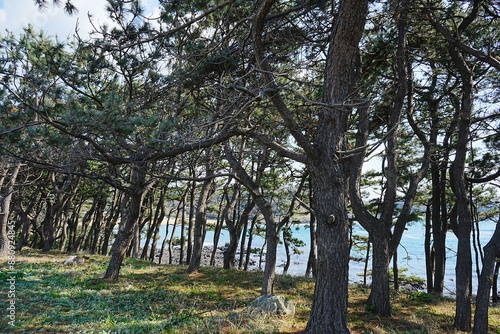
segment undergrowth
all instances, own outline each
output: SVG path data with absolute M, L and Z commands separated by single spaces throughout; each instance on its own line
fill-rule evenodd
M 259 296 L 262 273 L 214 268 L 202 268 L 198 274 L 187 275 L 183 266 L 162 266 L 139 260 L 127 259 L 122 267 L 120 280 L 113 282 L 106 281 L 101 278 L 107 265 L 108 257 L 89 255 L 90 260 L 81 265 L 70 267 L 62 265 L 68 254 L 54 253 L 43 254 L 32 250 L 17 254 L 15 267 L 16 277 L 16 312 L 15 327 L 9 326 L 7 312 L 1 315 L 0 333 L 210 333 L 297 333 L 304 330 L 309 315 L 315 284 L 311 279 L 277 275 L 274 294 L 282 294 L 292 299 L 296 305 L 295 316 L 234 324 L 227 319 L 230 312 L 243 310 L 253 299 Z M 424 293 L 415 293 L 408 295 L 396 295 L 393 299 L 393 318 L 382 319 L 366 311 L 365 306 L 368 289 L 352 286 L 350 293 L 349 324 L 353 333 L 455 333 L 452 328 L 454 304 L 451 300 L 433 297 Z M 2 300 L 6 301 L 9 284 L 6 282 L 8 267 L 4 261 L 1 265 L 0 282 L 3 282 Z M 491 333 L 496 333 L 495 328 L 500 327 L 500 308 L 491 309 Z

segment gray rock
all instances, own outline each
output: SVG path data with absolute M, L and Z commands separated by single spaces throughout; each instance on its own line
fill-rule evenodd
M 287 316 L 295 314 L 295 306 L 293 302 L 289 299 L 283 296 L 279 295 L 263 295 L 252 301 L 248 307 L 240 313 L 242 316 L 252 318 L 265 318 L 277 315 L 280 316 Z
M 75 256 L 71 255 L 73 256 L 69 256 L 68 259 L 63 262 L 63 265 L 67 266 L 71 266 L 83 264 L 85 261 L 89 259 L 88 257 L 84 256 L 83 257 Z

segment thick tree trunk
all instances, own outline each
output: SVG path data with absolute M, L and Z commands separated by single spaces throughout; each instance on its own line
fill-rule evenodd
M 104 276 L 104 279 L 113 280 L 118 280 L 121 265 L 125 257 L 127 251 L 131 243 L 132 237 L 136 226 L 139 222 L 141 212 L 141 208 L 144 197 L 148 190 L 146 186 L 146 171 L 144 166 L 138 166 L 132 173 L 131 189 L 130 189 L 128 194 L 123 199 L 126 203 L 127 210 L 125 220 L 119 230 L 110 252 L 111 258 Z
M 500 257 L 500 218 L 496 226 L 495 231 L 489 242 L 484 248 L 484 254 L 483 267 L 479 278 L 479 282 L 476 299 L 476 308 L 474 320 L 474 326 L 473 333 L 476 334 L 488 333 L 488 313 L 490 298 L 490 293 L 494 280 L 494 275 L 496 259 Z
M 349 262 L 349 223 L 346 210 L 347 185 L 346 178 L 348 173 L 338 155 L 338 151 L 345 150 L 345 137 L 349 109 L 340 107 L 323 109 L 319 116 L 317 131 L 315 138 L 315 148 L 319 151 L 317 156 L 309 157 L 308 165 L 313 195 L 312 205 L 317 223 L 317 274 L 314 299 L 306 332 L 318 334 L 327 333 L 349 333 L 347 325 L 348 274 Z M 342 104 L 348 99 L 355 85 L 359 42 L 364 28 L 368 5 L 367 0 L 346 0 L 341 2 L 336 18 L 334 30 L 331 36 L 324 77 L 324 102 L 331 104 Z
M 389 243 L 390 237 L 383 234 L 387 232 L 385 229 L 380 229 L 371 234 L 373 248 L 372 269 L 372 281 L 371 292 L 368 301 L 368 306 L 371 310 L 373 312 L 381 316 L 389 316 L 391 313 L 390 294 L 389 275 L 389 266 L 390 262 Z
M 343 169 L 341 165 L 334 165 L 327 163 L 322 166 L 318 164 L 312 164 L 309 168 L 313 190 L 313 206 L 317 223 L 317 273 L 314 297 L 309 321 L 306 329 L 306 333 L 349 333 L 347 326 L 348 276 L 349 260 L 349 224 L 346 211 L 346 197 L 343 176 Z
M 358 45 L 362 35 L 368 8 L 368 0 L 345 0 L 340 2 L 340 6 L 335 19 L 334 30 L 331 34 L 324 75 L 324 91 L 323 102 L 327 105 L 319 112 L 314 144 L 310 143 L 300 130 L 294 119 L 292 114 L 279 94 L 271 95 L 270 99 L 280 114 L 284 123 L 307 157 L 301 161 L 307 161 L 313 193 L 313 208 L 317 222 L 318 271 L 312 308 L 306 332 L 318 334 L 327 333 L 348 333 L 347 322 L 348 271 L 349 261 L 349 237 L 346 207 L 347 188 L 345 162 L 338 152 L 347 150 L 346 141 L 347 124 L 351 109 L 343 104 L 356 97 L 355 88 L 358 53 Z M 264 71 L 262 75 L 266 86 L 274 88 L 276 84 L 272 69 L 266 59 L 264 45 L 262 38 L 266 19 L 275 1 L 271 0 L 263 0 L 256 12 L 252 29 L 253 45 L 257 63 Z

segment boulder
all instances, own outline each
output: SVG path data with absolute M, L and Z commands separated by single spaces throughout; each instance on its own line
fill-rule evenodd
M 293 302 L 289 299 L 283 296 L 279 295 L 264 295 L 257 298 L 250 303 L 248 307 L 241 312 L 241 316 L 254 319 L 261 318 L 267 318 L 273 316 L 287 316 L 295 314 L 295 306 Z
M 68 259 L 63 262 L 63 265 L 67 266 L 71 266 L 83 264 L 85 261 L 89 259 L 88 257 L 84 256 L 83 257 L 75 256 L 71 255 L 73 256 L 69 256 Z

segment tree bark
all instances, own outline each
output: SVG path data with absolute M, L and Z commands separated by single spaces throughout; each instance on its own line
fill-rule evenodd
M 14 232 L 12 224 L 9 228 L 9 219 L 11 202 L 17 177 L 21 168 L 21 161 L 14 163 L 9 163 L 5 172 L 5 178 L 12 167 L 10 178 L 3 192 L 0 197 L 0 257 L 6 257 L 15 250 L 14 236 Z M 4 182 L 0 182 L 0 191 L 2 183 Z
M 490 240 L 484 248 L 484 254 L 483 267 L 479 278 L 479 282 L 476 299 L 476 309 L 474 319 L 474 326 L 473 333 L 476 334 L 488 333 L 488 313 L 490 298 L 490 293 L 494 280 L 494 276 L 496 260 L 500 257 L 500 218 L 499 218 L 493 235 Z
M 458 133 L 458 137 L 456 145 L 455 158 L 450 167 L 450 182 L 453 193 L 455 194 L 456 200 L 458 218 L 457 235 L 458 240 L 457 257 L 457 261 L 455 270 L 456 278 L 456 305 L 455 320 L 454 324 L 457 329 L 464 331 L 470 331 L 471 327 L 471 289 L 472 267 L 471 240 L 472 218 L 465 177 L 465 164 L 467 156 L 467 145 L 470 133 L 470 127 L 473 105 L 473 81 L 471 72 L 463 58 L 455 48 L 449 47 L 450 54 L 456 65 L 459 70 L 462 82 L 462 97 L 459 121 Z
M 311 277 L 309 276 L 316 277 L 317 275 L 317 253 L 316 230 L 316 225 L 314 213 L 310 213 L 310 248 L 309 252 L 308 261 L 305 274 L 306 277 Z
M 131 188 L 125 196 L 123 200 L 126 201 L 127 209 L 126 216 L 122 226 L 121 225 L 111 249 L 111 258 L 104 276 L 104 279 L 113 280 L 117 280 L 120 272 L 121 266 L 131 242 L 134 230 L 140 219 L 141 208 L 144 197 L 149 189 L 146 183 L 146 166 L 135 166 L 132 172 Z
M 355 97 L 355 88 L 358 53 L 358 45 L 363 32 L 368 9 L 368 0 L 345 0 L 340 2 L 339 9 L 335 19 L 334 30 L 330 37 L 324 77 L 324 103 L 332 107 L 323 107 L 318 115 L 318 123 L 313 144 L 305 137 L 294 120 L 292 114 L 279 94 L 271 95 L 270 99 L 280 114 L 284 123 L 300 147 L 305 151 L 313 195 L 312 207 L 317 221 L 318 270 L 313 303 L 309 321 L 306 329 L 306 333 L 348 333 L 347 322 L 348 277 L 349 255 L 349 224 L 346 207 L 347 189 L 345 161 L 337 152 L 346 150 L 346 137 L 347 123 L 351 110 L 343 104 Z M 264 24 L 275 0 L 263 0 L 257 10 L 252 31 L 254 51 L 257 63 L 264 71 L 262 75 L 266 87 L 276 88 L 276 82 L 266 58 L 262 39 Z
M 187 271 L 187 273 L 196 273 L 200 267 L 203 247 L 204 233 L 203 234 L 207 221 L 206 216 L 207 204 L 211 194 L 211 189 L 215 179 L 211 179 L 204 180 L 198 199 L 195 217 L 194 228 L 193 247 L 191 257 Z M 210 175 L 213 174 L 213 169 L 211 166 L 211 150 L 207 148 L 206 155 L 206 175 Z

